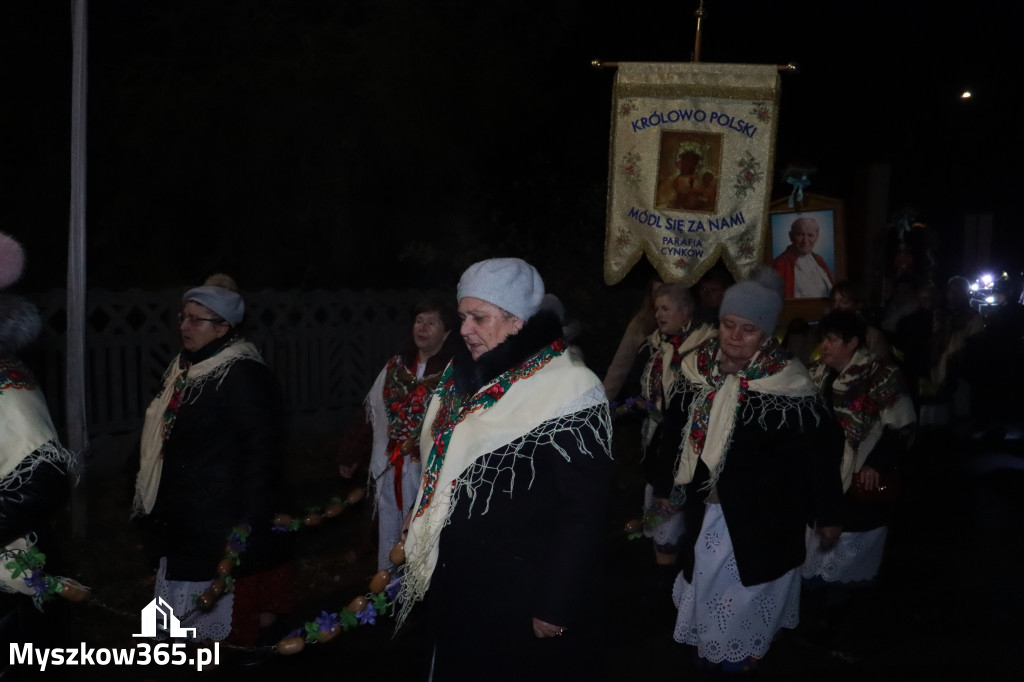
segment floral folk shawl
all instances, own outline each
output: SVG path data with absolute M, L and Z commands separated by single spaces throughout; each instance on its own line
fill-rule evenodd
M 899 429 L 916 424 L 916 413 L 900 371 L 894 363 L 880 358 L 865 348 L 858 348 L 849 362 L 837 376 L 832 385 L 833 396 L 832 405 L 836 418 L 845 435 L 845 444 L 842 468 L 844 490 L 848 489 L 852 481 L 852 475 L 860 470 L 881 436 L 885 426 Z M 830 369 L 819 359 L 809 370 L 817 391 L 824 392 Z
M 0 360 L 0 493 L 15 493 L 28 481 L 39 466 L 53 466 L 72 471 L 75 456 L 62 446 L 41 392 L 32 374 L 24 364 L 14 359 Z M 8 564 L 13 555 L 29 551 L 34 542 L 31 534 L 17 538 L 0 548 L 0 592 L 20 592 L 36 598 L 40 597 L 38 590 L 21 577 L 15 578 Z
M 440 373 L 420 378 L 406 367 L 401 355 L 395 355 L 387 364 L 378 376 L 363 403 L 374 431 L 374 443 L 370 466 L 371 475 L 376 478 L 382 474 L 391 460 L 391 454 L 388 450 L 389 444 L 401 446 L 409 441 L 418 442 L 430 394 L 438 384 Z
M 650 444 L 657 427 L 661 421 L 662 412 L 677 392 L 677 379 L 682 359 L 707 339 L 717 334 L 717 329 L 707 324 L 695 326 L 691 320 L 687 327 L 676 334 L 670 335 L 655 330 L 645 342 L 646 347 L 653 349 L 650 358 L 641 377 L 641 395 L 645 402 L 654 403 L 642 425 L 642 443 L 645 448 Z
M 461 480 L 464 473 L 481 457 L 528 434 L 534 435 L 539 426 L 550 424 L 552 432 L 568 428 L 582 428 L 572 416 L 592 410 L 600 411 L 605 427 L 611 431 L 607 400 L 600 380 L 566 350 L 564 342 L 556 341 L 518 365 L 502 373 L 471 395 L 460 394 L 456 389 L 452 363 L 446 368 L 430 400 L 425 421 L 431 427 L 422 431 L 420 442 L 421 452 L 428 453 L 423 462 L 423 478 L 405 546 L 407 560 L 403 582 L 401 622 L 414 604 L 425 595 L 437 560 L 441 533 L 455 504 L 459 488 L 472 484 Z
M 33 453 L 44 452 L 50 459 L 67 465 L 71 463 L 72 455 L 61 446 L 44 398 L 33 376 L 26 366 L 18 360 L 0 360 L 0 490 L 12 491 L 20 487 L 22 476 L 28 473 L 22 471 L 27 460 L 31 459 L 37 465 L 36 458 L 29 458 Z
M 807 371 L 799 361 L 787 357 L 773 337 L 767 337 L 745 368 L 734 374 L 723 374 L 720 369 L 720 343 L 717 337 L 709 340 L 684 359 L 680 369 L 682 377 L 689 383 L 686 389 L 694 392 L 677 462 L 674 482 L 679 486 L 692 482 L 698 461 L 704 461 L 711 473 L 706 490 L 714 485 L 723 468 L 735 425 L 743 412 L 750 390 L 771 398 L 764 402 L 764 409 L 809 406 L 817 417 L 814 403 L 819 402 Z M 743 423 L 757 418 L 766 429 L 763 412 L 758 414 L 745 414 Z
M 406 510 L 402 487 L 402 470 L 406 455 L 419 456 L 418 443 L 429 397 L 439 381 L 440 373 L 420 378 L 406 366 L 401 355 L 396 355 L 387 364 L 378 376 L 363 403 L 367 417 L 372 426 L 373 438 L 369 472 L 369 481 L 375 492 L 375 510 L 379 507 L 383 484 L 380 480 L 389 467 L 393 469 L 395 497 L 398 508 Z

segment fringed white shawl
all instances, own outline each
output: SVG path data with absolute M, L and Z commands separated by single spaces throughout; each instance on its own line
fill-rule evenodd
M 644 419 L 641 429 L 642 446 L 646 449 L 650 444 L 660 422 L 660 414 L 680 390 L 678 378 L 679 367 L 672 362 L 677 353 L 682 358 L 690 353 L 706 340 L 717 335 L 717 327 L 705 324 L 695 326 L 692 320 L 686 329 L 675 335 L 665 335 L 656 329 L 647 339 L 647 343 L 656 350 L 644 369 L 641 378 L 641 394 L 644 399 L 654 401 L 658 410 L 659 418 L 655 419 L 650 416 Z M 651 395 L 653 388 L 657 383 L 650 374 L 659 363 L 661 367 L 661 392 L 657 395 Z M 673 337 L 681 337 L 681 342 L 678 348 L 672 343 Z M 660 363 L 655 361 L 659 355 L 661 359 Z
M 757 418 L 763 422 L 767 409 L 804 405 L 816 398 L 815 388 L 806 369 L 798 360 L 783 358 L 774 339 L 769 337 L 761 346 L 748 365 L 735 374 L 721 374 L 719 362 L 720 347 L 717 338 L 710 340 L 684 359 L 681 368 L 682 379 L 690 383 L 687 389 L 694 391 L 679 453 L 674 480 L 678 486 L 692 482 L 698 461 L 703 460 L 712 474 L 706 488 L 714 486 L 725 464 L 725 459 L 740 412 L 748 391 L 771 397 Z M 705 427 L 703 413 L 707 416 Z M 697 433 L 703 427 L 704 434 Z
M 611 434 L 611 422 L 605 394 L 600 380 L 570 353 L 563 351 L 531 374 L 513 383 L 491 407 L 470 411 L 453 429 L 434 487 L 429 484 L 428 459 L 424 460 L 425 474 L 418 493 L 416 509 L 405 544 L 407 561 L 404 573 L 399 624 L 403 621 L 414 603 L 426 594 L 437 560 L 441 534 L 461 494 L 476 496 L 479 478 L 470 474 L 479 458 L 528 435 L 522 449 L 540 444 L 553 444 L 555 435 L 568 430 L 592 429 L 595 415 L 601 427 Z M 434 428 L 427 427 L 435 424 L 445 387 L 445 373 L 429 404 L 420 443 L 421 452 L 428 453 L 435 447 Z M 510 373 L 506 372 L 479 390 L 474 398 L 493 390 Z M 599 453 L 583 452 L 591 457 Z M 567 460 L 571 454 L 563 452 Z
M 0 492 L 7 493 L 18 491 L 40 466 L 53 466 L 70 472 L 74 465 L 74 455 L 61 445 L 41 391 L 21 365 L 4 363 L 0 368 Z M 6 568 L 7 559 L 0 558 L 0 591 L 34 595 L 35 591 L 21 577 L 13 578 L 11 570 Z M 17 554 L 28 550 L 34 543 L 30 534 L 14 540 L 0 549 L 0 554 Z
M 182 369 L 177 355 L 171 362 L 164 375 L 163 388 L 146 410 L 140 445 L 140 468 L 137 476 L 135 493 L 131 513 L 132 517 L 150 513 L 156 500 L 162 471 L 165 417 L 167 409 L 174 392 L 175 383 L 182 372 L 188 372 L 181 395 L 181 405 L 195 403 L 208 383 L 216 382 L 218 387 L 236 362 L 247 358 L 263 363 L 261 355 L 253 344 L 244 340 L 238 340 L 227 345 L 211 357 Z

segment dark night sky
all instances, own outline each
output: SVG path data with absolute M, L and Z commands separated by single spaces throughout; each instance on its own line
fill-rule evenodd
M 688 61 L 693 47 L 696 3 L 636 3 L 380 0 L 359 2 L 94 0 L 90 5 L 88 268 L 90 285 L 111 288 L 167 286 L 195 282 L 214 270 L 230 271 L 248 288 L 446 286 L 471 260 L 492 255 L 520 255 L 536 260 L 545 276 L 584 287 L 600 287 L 612 71 L 589 68 L 590 58 L 625 61 Z M 1021 55 L 1012 47 L 1015 18 L 1003 7 L 946 2 L 706 1 L 702 61 L 800 64 L 800 73 L 783 77 L 775 195 L 785 194 L 782 169 L 800 161 L 817 167 L 811 191 L 863 202 L 860 178 L 870 164 L 890 164 L 890 212 L 912 206 L 945 239 L 942 256 L 955 269 L 963 213 L 993 213 L 999 268 L 1024 266 L 1013 199 L 1022 185 Z M 63 285 L 67 223 L 70 68 L 70 3 L 45 1 L 0 6 L 0 226 L 27 244 L 31 266 L 23 286 L 31 290 Z M 969 103 L 957 99 L 964 87 L 976 93 Z

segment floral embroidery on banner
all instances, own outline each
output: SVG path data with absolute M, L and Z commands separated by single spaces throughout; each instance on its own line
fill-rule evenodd
M 624 155 L 622 161 L 622 170 L 627 182 L 636 189 L 640 188 L 642 180 L 642 158 L 638 152 L 631 151 Z
M 759 184 L 764 178 L 764 174 L 761 168 L 761 162 L 753 156 L 750 151 L 746 151 L 744 158 L 740 159 L 737 163 L 739 170 L 736 174 L 736 179 L 733 188 L 737 196 L 745 197 L 748 192 L 753 192 L 755 185 Z
M 759 102 L 755 102 L 749 113 L 753 115 L 761 122 L 768 122 L 771 118 L 771 109 L 767 103 Z

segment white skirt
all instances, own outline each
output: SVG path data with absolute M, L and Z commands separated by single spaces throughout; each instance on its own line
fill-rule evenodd
M 203 593 L 212 581 L 195 582 L 167 580 L 165 576 L 166 572 L 166 557 L 161 557 L 156 578 L 155 597 L 162 597 L 172 609 L 182 628 L 196 628 L 195 639 L 199 641 L 207 640 L 220 641 L 225 640 L 230 635 L 234 593 L 225 593 L 216 601 L 212 609 L 206 612 L 199 610 L 195 603 L 194 596 Z
M 394 571 L 396 567 L 390 560 L 390 553 L 400 538 L 406 515 L 415 503 L 421 476 L 421 462 L 412 460 L 406 456 L 402 472 L 402 496 L 403 510 L 398 508 L 394 487 L 394 468 L 390 465 L 377 480 L 376 512 L 378 516 L 378 570 Z
M 675 641 L 696 646 L 700 657 L 714 663 L 742 661 L 751 657 L 761 660 L 767 652 L 775 635 L 783 628 L 795 628 L 799 622 L 800 572 L 796 567 L 774 581 L 748 587 L 741 583 L 733 549 L 720 504 L 707 504 L 701 532 L 695 547 L 695 561 L 692 584 L 680 573 L 674 586 L 673 597 L 679 611 L 674 634 Z
M 817 533 L 812 529 L 807 530 L 807 557 L 801 571 L 802 576 L 807 579 L 818 577 L 827 582 L 840 583 L 848 583 L 872 580 L 877 576 L 882 562 L 887 534 L 887 526 L 862 532 L 843 532 L 834 546 L 825 550 L 821 548 Z

